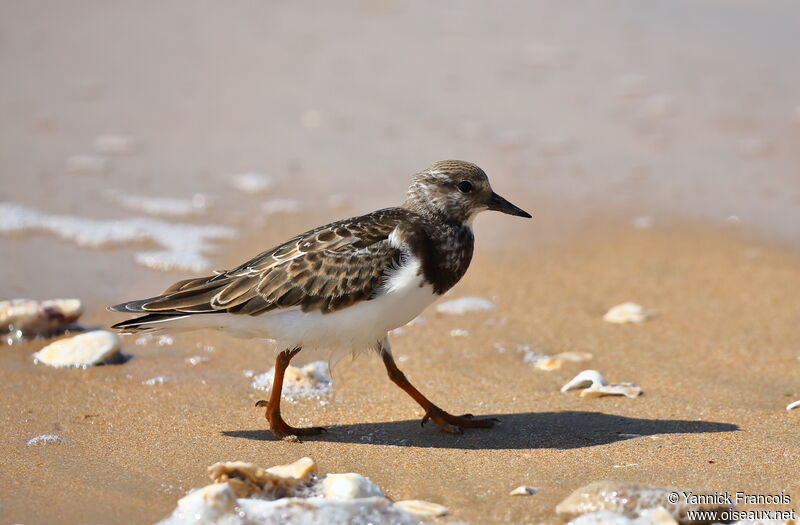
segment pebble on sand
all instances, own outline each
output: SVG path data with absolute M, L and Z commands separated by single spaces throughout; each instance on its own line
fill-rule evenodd
M 120 362 L 122 359 L 120 338 L 112 332 L 101 330 L 97 330 L 58 340 L 48 345 L 33 355 L 35 362 L 58 368 L 73 367 L 85 367 Z
M 77 299 L 55 299 L 40 301 L 25 299 L 0 300 L 0 333 L 8 333 L 19 330 L 25 336 L 49 335 L 60 331 L 70 324 L 78 320 L 83 311 L 81 301 Z
M 652 317 L 652 312 L 646 310 L 639 304 L 631 302 L 626 302 L 614 306 L 607 311 L 603 316 L 603 320 L 607 322 L 619 324 L 632 323 L 641 323 Z
M 243 525 L 253 523 L 389 523 L 403 525 L 418 525 L 420 520 L 444 515 L 448 509 L 434 503 L 413 500 L 394 503 L 384 496 L 380 488 L 368 479 L 356 473 L 319 475 L 313 459 L 306 457 L 291 464 L 264 469 L 252 463 L 240 462 L 218 463 L 209 467 L 209 473 L 214 483 L 193 491 L 178 501 L 177 507 L 170 516 L 161 521 L 160 525 L 175 525 L 189 522 L 206 525 Z
M 491 301 L 487 299 L 478 297 L 462 297 L 457 299 L 446 301 L 437 305 L 435 310 L 439 313 L 454 315 L 462 315 L 470 312 L 491 311 L 497 306 Z
M 692 493 L 699 496 L 700 492 L 676 488 L 665 488 L 633 482 L 605 481 L 598 481 L 577 489 L 557 505 L 556 513 L 565 520 L 572 520 L 580 516 L 603 512 L 609 514 L 613 517 L 612 513 L 626 518 L 635 519 L 642 517 L 647 511 L 662 508 L 677 522 L 688 523 L 689 511 L 705 511 L 721 514 L 733 506 L 724 504 L 695 504 L 682 495 Z M 588 520 L 580 523 L 600 523 L 602 521 Z M 601 523 L 621 523 L 619 520 L 609 520 Z M 673 494 L 679 494 L 679 498 L 674 498 Z

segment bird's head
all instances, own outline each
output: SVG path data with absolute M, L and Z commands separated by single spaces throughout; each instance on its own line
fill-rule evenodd
M 424 215 L 440 217 L 450 222 L 456 222 L 469 224 L 480 211 L 493 210 L 516 216 L 531 218 L 531 215 L 508 201 L 493 191 L 485 173 L 481 168 L 469 162 L 457 160 L 438 161 L 429 168 L 416 174 L 412 181 L 404 207 L 414 210 Z

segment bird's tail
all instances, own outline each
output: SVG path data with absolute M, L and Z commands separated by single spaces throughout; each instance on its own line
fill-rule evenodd
M 147 331 L 155 331 L 161 329 L 166 328 L 165 323 L 188 317 L 190 315 L 177 313 L 178 314 L 150 314 L 123 321 L 113 325 L 111 328 L 118 330 L 124 334 L 129 334 Z

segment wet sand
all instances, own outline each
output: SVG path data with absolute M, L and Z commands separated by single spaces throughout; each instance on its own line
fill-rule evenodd
M 324 407 L 312 399 L 284 403 L 287 420 L 327 426 L 331 433 L 296 444 L 273 440 L 254 401 L 265 394 L 251 388 L 242 370 L 266 371 L 271 365 L 270 353 L 259 342 L 238 340 L 212 332 L 177 335 L 172 345 L 135 345 L 133 337 L 126 338 L 126 350 L 135 356 L 125 364 L 82 370 L 54 370 L 32 364 L 29 354 L 43 343 L 33 342 L 5 348 L 0 357 L 0 396 L 3 406 L 1 466 L 6 478 L 0 493 L 4 521 L 26 523 L 107 523 L 152 522 L 168 514 L 184 491 L 207 483 L 205 467 L 217 461 L 242 460 L 267 465 L 289 462 L 306 454 L 316 459 L 322 472 L 356 471 L 373 479 L 392 499 L 425 499 L 449 506 L 451 519 L 480 523 L 553 521 L 555 504 L 577 487 L 601 479 L 629 480 L 703 490 L 800 495 L 795 468 L 800 460 L 798 413 L 783 408 L 800 396 L 797 332 L 800 254 L 733 233 L 690 226 L 638 231 L 609 226 L 581 232 L 563 246 L 478 253 L 472 269 L 451 296 L 476 295 L 492 298 L 498 309 L 459 317 L 425 312 L 426 321 L 393 338 L 394 351 L 412 382 L 448 411 L 493 415 L 503 420 L 497 428 L 452 436 L 419 425 L 420 409 L 387 379 L 379 360 L 368 354 L 334 368 L 335 391 Z M 597 368 L 611 381 L 632 381 L 644 388 L 642 397 L 586 399 L 559 392 L 559 387 L 583 368 Z M 535 370 L 515 348 L 522 343 L 549 354 L 565 351 L 591 351 L 593 359 L 554 371 Z M 608 306 L 631 299 L 657 311 L 657 316 L 641 325 L 612 325 L 600 319 Z M 63 436 L 63 444 L 25 446 L 29 438 L 46 432 Z M 96 307 L 84 316 L 88 324 L 106 325 L 116 318 Z M 543 488 L 529 498 L 506 495 L 521 483 Z M 193 367 L 183 360 L 200 353 L 211 360 Z M 165 375 L 164 385 L 142 385 L 143 379 Z M 469 329 L 469 337 L 452 338 L 452 328 Z

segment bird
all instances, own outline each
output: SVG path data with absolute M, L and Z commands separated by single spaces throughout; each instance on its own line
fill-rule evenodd
M 265 408 L 270 432 L 277 438 L 315 435 L 328 431 L 322 427 L 294 428 L 282 418 L 280 406 L 283 378 L 292 358 L 304 349 L 348 350 L 354 352 L 374 350 L 384 363 L 389 379 L 411 396 L 424 410 L 423 425 L 430 420 L 446 432 L 460 434 L 467 428 L 491 428 L 497 419 L 451 414 L 438 407 L 411 384 L 392 356 L 388 332 L 408 323 L 461 280 L 470 265 L 474 248 L 473 220 L 481 211 L 491 210 L 529 219 L 533 216 L 494 192 L 484 171 L 472 162 L 445 159 L 414 175 L 403 204 L 323 225 L 296 236 L 227 271 L 216 271 L 213 275 L 179 281 L 165 289 L 160 295 L 110 306 L 111 311 L 141 315 L 111 326 L 124 333 L 168 330 L 219 329 L 238 337 L 269 339 L 277 342 L 273 381 L 269 399 L 257 401 L 256 406 Z

